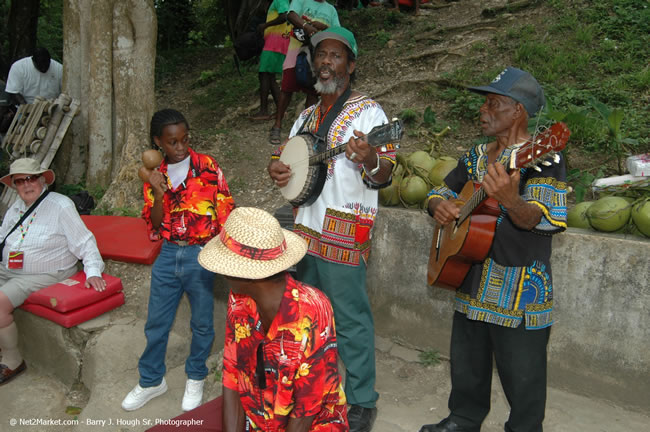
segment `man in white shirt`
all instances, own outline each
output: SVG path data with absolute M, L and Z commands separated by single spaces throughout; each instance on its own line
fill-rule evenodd
M 3 356 L 0 365 L 0 385 L 4 384 L 25 370 L 26 366 L 18 349 L 18 333 L 13 318 L 13 310 L 21 305 L 30 294 L 40 289 L 59 282 L 75 274 L 77 260 L 82 259 L 87 279 L 85 286 L 100 291 L 105 290 L 106 284 L 101 276 L 104 266 L 93 235 L 86 227 L 77 212 L 74 203 L 66 196 L 46 190 L 54 181 L 54 171 L 42 169 L 36 160 L 24 158 L 12 163 L 9 174 L 0 178 L 0 182 L 15 189 L 20 197 L 7 211 L 0 229 L 0 239 L 4 239 L 0 266 L 0 347 Z M 33 204 L 37 204 L 21 223 L 17 223 Z
M 17 104 L 33 103 L 36 97 L 40 96 L 46 99 L 55 99 L 61 92 L 62 75 L 63 71 L 61 63 L 51 59 L 50 54 L 46 48 L 37 48 L 32 57 L 25 57 L 13 63 L 10 69 L 5 90 L 8 93 L 12 94 Z

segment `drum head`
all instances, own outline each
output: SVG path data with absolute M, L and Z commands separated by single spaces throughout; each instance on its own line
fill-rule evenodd
M 309 159 L 310 153 L 309 148 L 313 144 L 302 136 L 295 136 L 286 143 L 279 160 L 284 163 L 290 166 L 291 172 L 291 176 L 288 184 L 280 189 L 282 195 L 289 201 L 293 200 L 300 195 L 307 181 L 309 170 Z

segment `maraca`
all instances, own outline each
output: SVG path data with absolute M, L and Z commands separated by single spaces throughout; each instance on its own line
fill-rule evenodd
M 138 173 L 139 178 L 144 182 L 149 182 L 149 177 L 153 169 L 159 167 L 163 159 L 162 155 L 159 151 L 152 149 L 148 149 L 143 152 L 141 158 L 143 165 L 139 170 Z

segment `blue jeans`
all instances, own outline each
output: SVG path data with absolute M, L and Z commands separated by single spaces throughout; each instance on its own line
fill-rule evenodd
M 139 361 L 140 385 L 144 387 L 158 386 L 166 373 L 165 358 L 169 334 L 183 293 L 187 293 L 191 309 L 191 318 L 190 325 L 192 332 L 190 354 L 186 361 L 185 371 L 189 379 L 202 380 L 208 375 L 208 369 L 205 363 L 210 353 L 214 338 L 213 313 L 213 284 L 215 275 L 199 265 L 197 258 L 201 248 L 197 245 L 181 247 L 165 240 L 160 253 L 153 266 L 147 320 L 145 327 L 146 347 Z

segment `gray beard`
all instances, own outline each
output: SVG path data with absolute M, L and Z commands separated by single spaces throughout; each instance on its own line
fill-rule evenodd
M 338 83 L 336 78 L 324 84 L 319 78 L 314 86 L 315 90 L 320 94 L 335 94 L 338 87 Z

